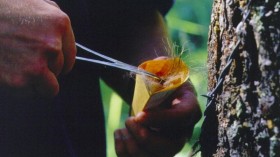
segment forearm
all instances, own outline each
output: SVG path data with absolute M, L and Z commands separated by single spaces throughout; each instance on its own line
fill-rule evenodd
M 158 56 L 167 55 L 167 34 L 165 24 L 162 15 L 155 9 L 145 13 L 136 11 L 124 19 L 124 21 L 120 21 L 122 28 L 117 28 L 118 32 L 119 30 L 117 38 L 111 41 L 117 44 L 110 47 L 108 51 L 113 51 L 109 55 L 120 60 L 136 66 L 143 62 L 143 61 L 156 58 Z M 130 78 L 122 72 L 118 70 L 110 69 L 104 69 L 106 70 L 102 75 L 104 80 L 111 86 L 118 91 L 120 95 L 124 97 L 130 104 L 129 98 L 133 97 L 132 96 L 132 91 L 130 87 L 129 83 L 134 83 L 131 78 Z

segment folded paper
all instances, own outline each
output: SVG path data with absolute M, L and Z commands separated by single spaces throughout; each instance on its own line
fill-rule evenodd
M 150 110 L 162 107 L 163 101 L 171 94 L 180 86 L 185 82 L 186 82 L 189 76 L 189 70 L 186 64 L 179 58 L 160 58 L 162 59 L 150 60 L 145 62 L 137 67 L 140 68 L 156 75 L 165 81 L 159 81 L 158 79 L 152 78 L 148 76 L 137 74 L 132 105 L 132 109 L 131 114 L 134 115 L 144 110 Z

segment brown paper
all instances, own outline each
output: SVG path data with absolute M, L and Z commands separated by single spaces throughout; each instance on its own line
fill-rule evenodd
M 134 115 L 144 110 L 149 110 L 153 109 L 158 108 L 167 97 L 175 91 L 175 89 L 182 85 L 188 79 L 189 75 L 189 70 L 185 63 L 179 58 L 163 58 L 165 59 L 151 60 L 147 61 L 138 66 L 138 67 L 156 75 L 165 80 L 164 83 L 162 83 L 155 79 L 148 76 L 141 75 L 137 74 L 132 105 L 132 109 L 131 114 Z

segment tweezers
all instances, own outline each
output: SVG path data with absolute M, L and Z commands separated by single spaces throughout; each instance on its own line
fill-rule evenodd
M 104 59 L 108 61 L 105 61 L 94 59 L 78 56 L 76 56 L 76 59 L 79 60 L 94 63 L 100 64 L 117 68 L 131 72 L 137 74 L 148 76 L 157 80 L 160 82 L 164 82 L 164 80 L 154 74 L 147 71 L 139 68 L 135 66 L 125 63 L 107 56 L 90 49 L 78 43 L 76 43 L 76 46 L 81 49 L 87 52 L 97 56 Z

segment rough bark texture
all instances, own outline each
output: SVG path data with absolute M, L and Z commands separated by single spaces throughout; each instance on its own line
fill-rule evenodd
M 201 151 L 203 156 L 246 156 L 250 157 L 261 156 L 280 156 L 280 52 L 280 0 L 215 0 L 213 6 L 209 36 L 208 47 L 209 91 L 207 108 L 205 112 L 205 120 L 202 128 L 201 141 Z

